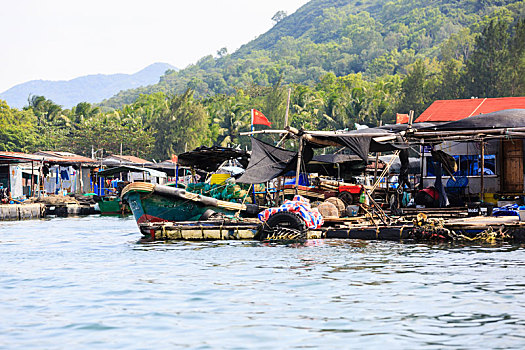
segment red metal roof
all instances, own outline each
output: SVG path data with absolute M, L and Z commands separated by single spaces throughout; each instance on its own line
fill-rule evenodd
M 467 99 L 451 100 L 437 100 L 424 111 L 414 122 L 428 122 L 451 121 L 455 121 L 475 115 L 488 113 L 508 109 L 525 109 L 525 97 L 506 97 L 502 98 Z

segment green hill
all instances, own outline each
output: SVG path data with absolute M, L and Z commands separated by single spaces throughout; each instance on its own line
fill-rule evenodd
M 361 72 L 366 79 L 372 80 L 376 77 L 406 73 L 406 68 L 420 58 L 440 57 L 442 44 L 453 35 L 466 38 L 480 31 L 489 16 L 515 19 L 525 12 L 525 1 L 495 0 L 466 1 L 450 0 L 430 0 L 426 1 L 406 0 L 383 1 L 373 0 L 312 0 L 294 13 L 280 21 L 271 29 L 231 54 L 220 57 L 208 56 L 202 58 L 197 63 L 179 71 L 171 71 L 162 77 L 158 84 L 131 90 L 122 91 L 110 99 L 102 102 L 103 106 L 116 108 L 134 102 L 140 94 L 148 94 L 154 92 L 181 93 L 189 87 L 195 90 L 196 96 L 207 96 L 219 93 L 232 94 L 236 88 L 255 85 L 268 86 L 275 84 L 282 75 L 283 82 L 310 85 L 316 84 L 325 75 L 330 72 L 338 76 Z

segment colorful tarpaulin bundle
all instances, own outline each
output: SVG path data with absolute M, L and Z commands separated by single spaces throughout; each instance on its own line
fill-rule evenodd
M 309 229 L 314 229 L 319 228 L 323 225 L 324 221 L 322 216 L 316 208 L 312 209 L 308 200 L 300 195 L 296 195 L 292 200 L 285 201 L 280 207 L 267 209 L 260 213 L 258 215 L 259 220 L 263 222 L 267 221 L 270 217 L 272 215 L 279 212 L 287 211 L 295 213 L 299 215 L 306 223 Z

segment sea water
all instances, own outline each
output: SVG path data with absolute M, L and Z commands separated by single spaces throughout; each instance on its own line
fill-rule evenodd
M 491 245 L 417 244 L 373 241 L 317 240 L 285 245 L 243 241 L 185 242 L 137 244 L 140 234 L 132 218 L 90 216 L 82 218 L 60 218 L 34 221 L 0 222 L 0 349 L 245 349 L 321 348 L 328 349 L 486 349 L 525 349 L 525 245 Z

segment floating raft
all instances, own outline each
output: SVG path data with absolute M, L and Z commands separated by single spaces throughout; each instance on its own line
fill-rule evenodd
M 421 225 L 408 222 L 401 224 L 375 226 L 351 221 L 345 223 L 338 220 L 335 225 L 307 231 L 305 239 L 352 239 L 402 241 L 410 240 L 419 241 L 480 240 L 491 242 L 498 241 L 525 241 L 525 223 L 517 221 L 517 217 L 471 217 L 471 218 L 447 220 L 442 226 L 435 226 L 434 222 Z M 254 219 L 249 219 L 240 221 L 204 221 L 143 223 L 138 225 L 143 236 L 142 241 L 183 240 L 195 240 L 199 241 L 214 240 L 253 240 L 258 231 L 260 222 Z

